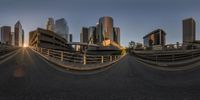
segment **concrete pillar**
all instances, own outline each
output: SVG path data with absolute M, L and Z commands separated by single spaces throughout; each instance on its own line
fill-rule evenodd
M 44 49 L 40 48 L 40 52 L 42 55 L 42 50 Z
M 157 59 L 158 61 L 157 53 L 156 55 L 156 61 L 155 61 L 157 65 Z
M 112 56 L 110 56 L 110 63 L 112 60 Z
M 192 60 L 194 57 L 193 51 L 192 50 L 191 54 L 192 52 Z
M 104 58 L 105 57 L 101 56 L 101 63 L 104 63 Z
M 83 56 L 83 63 L 84 65 L 87 64 L 86 55 L 85 53 Z
M 61 53 L 61 61 L 63 61 L 63 57 L 64 57 L 63 54 L 64 56 L 64 52 L 62 50 Z
M 49 57 L 50 53 L 50 50 L 48 49 L 47 54 Z

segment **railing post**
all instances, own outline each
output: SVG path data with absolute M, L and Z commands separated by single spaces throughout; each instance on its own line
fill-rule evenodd
M 50 53 L 50 50 L 48 49 L 47 54 L 49 57 Z
M 104 58 L 105 57 L 101 56 L 101 63 L 104 63 Z
M 40 50 L 40 51 L 42 55 L 42 49 L 43 51 L 42 47 Z
M 192 50 L 192 52 L 192 60 L 194 55 L 193 52 Z
M 158 58 L 156 53 L 156 55 L 156 63 L 157 65 L 157 60 Z
M 63 63 L 63 54 L 64 54 L 62 50 L 61 52 L 61 60 Z
M 83 57 L 83 64 L 85 65 L 87 63 L 86 58 L 86 54 L 84 54 Z
M 115 56 L 115 62 L 117 59 L 116 54 Z
M 112 60 L 112 56 L 110 56 L 110 63 Z

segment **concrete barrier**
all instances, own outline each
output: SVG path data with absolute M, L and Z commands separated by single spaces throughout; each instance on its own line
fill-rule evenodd
M 113 61 L 104 63 L 94 64 L 78 64 L 74 63 L 64 62 L 62 60 L 58 59 L 56 59 L 47 55 L 47 56 L 40 53 L 32 49 L 33 51 L 42 57 L 46 60 L 60 67 L 68 70 L 81 71 L 92 71 L 105 68 L 112 65 L 113 64 L 117 62 L 123 58 L 124 57 L 126 56 L 124 55 L 117 59 Z
M 200 57 L 199 57 L 192 59 L 183 61 L 175 62 L 170 62 L 166 63 L 160 62 L 151 61 L 139 58 L 134 56 L 139 63 L 143 63 L 144 64 L 148 67 L 154 68 L 159 70 L 174 71 L 179 71 L 192 69 L 196 68 L 200 66 L 200 62 L 198 61 L 200 61 Z

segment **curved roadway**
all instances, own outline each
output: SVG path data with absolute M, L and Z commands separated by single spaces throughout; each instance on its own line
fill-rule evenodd
M 164 71 L 153 69 L 149 67 L 137 62 L 134 57 L 128 55 L 123 59 L 108 69 L 99 73 L 93 74 L 83 75 L 79 75 L 65 72 L 61 71 L 55 69 L 55 65 L 49 63 L 36 54 L 30 49 L 26 48 L 28 49 L 23 49 L 15 56 L 9 60 L 0 65 L 0 100 L 200 100 L 200 69 L 198 68 L 193 70 L 172 72 Z

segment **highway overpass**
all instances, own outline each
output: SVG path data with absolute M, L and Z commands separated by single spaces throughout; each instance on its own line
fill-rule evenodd
M 64 71 L 57 68 L 57 66 L 48 62 L 41 57 L 30 49 L 28 48 L 18 50 L 20 52 L 8 60 L 0 64 L 0 100 L 196 100 L 200 99 L 200 70 L 198 66 L 194 69 L 181 71 L 168 71 L 160 70 L 149 67 L 145 64 L 138 62 L 134 56 L 127 55 L 126 57 L 114 64 L 104 70 L 81 74 L 75 73 L 68 71 Z

